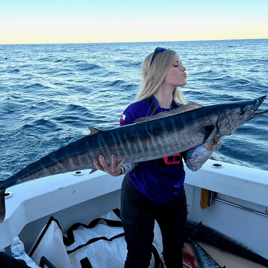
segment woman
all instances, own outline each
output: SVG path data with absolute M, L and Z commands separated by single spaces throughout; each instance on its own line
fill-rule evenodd
M 183 267 L 182 260 L 182 250 L 184 242 L 184 231 L 187 215 L 187 209 L 185 192 L 183 186 L 185 175 L 181 158 L 183 157 L 186 164 L 193 171 L 198 170 L 209 158 L 214 150 L 220 147 L 220 140 L 215 140 L 214 144 L 209 143 L 192 149 L 183 153 L 161 159 L 138 163 L 132 163 L 124 164 L 125 158 L 117 166 L 115 156 L 111 156 L 111 165 L 108 165 L 102 156 L 99 157 L 99 164 L 95 159 L 94 163 L 97 169 L 104 171 L 114 176 L 117 176 L 126 173 L 122 184 L 121 199 L 121 217 L 124 229 L 128 252 L 125 267 L 147 268 L 150 264 L 153 236 L 153 230 L 156 219 L 160 227 L 163 239 L 163 253 L 165 264 L 168 268 Z M 162 48 L 156 48 L 154 52 L 147 56 L 142 65 L 142 86 L 136 98 L 136 102 L 130 105 L 124 112 L 119 125 L 124 125 L 134 123 L 137 118 L 149 116 L 176 108 L 187 103 L 182 93 L 178 87 L 186 85 L 186 69 L 182 64 L 178 56 L 174 51 Z

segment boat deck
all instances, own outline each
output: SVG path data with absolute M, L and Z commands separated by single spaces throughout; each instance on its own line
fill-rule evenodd
M 256 263 L 241 257 L 233 254 L 224 250 L 222 250 L 206 243 L 199 241 L 197 241 L 202 248 L 222 267 L 231 268 L 267 268 L 267 267 Z

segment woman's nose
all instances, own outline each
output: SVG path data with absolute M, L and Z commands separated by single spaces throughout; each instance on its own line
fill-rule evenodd
M 182 71 L 186 71 L 186 68 L 182 65 L 181 64 L 182 68 Z

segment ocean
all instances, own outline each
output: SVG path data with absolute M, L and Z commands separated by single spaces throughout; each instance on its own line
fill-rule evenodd
M 63 44 L 9 45 L 0 45 L 0 180 L 4 179 L 13 174 L 23 167 L 53 151 L 88 134 L 88 126 L 96 127 L 103 130 L 119 126 L 120 117 L 125 108 L 133 102 L 140 86 L 141 72 L 141 65 L 144 58 L 158 46 L 175 50 L 179 56 L 183 64 L 187 69 L 187 85 L 181 88 L 188 102 L 196 102 L 204 106 L 256 98 L 268 94 L 268 39 L 253 40 L 191 41 L 134 43 Z M 236 134 L 222 138 L 223 146 L 219 151 L 213 153 L 212 159 L 238 165 L 264 170 L 268 170 L 268 114 L 264 114 L 239 128 Z M 268 99 L 261 105 L 261 110 L 268 109 Z

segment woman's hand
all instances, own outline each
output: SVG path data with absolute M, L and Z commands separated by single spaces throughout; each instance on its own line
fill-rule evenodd
M 220 140 L 220 137 L 215 137 L 213 140 L 213 142 L 209 142 L 205 144 L 204 145 L 206 149 L 210 151 L 214 151 L 215 147 L 214 149 L 215 145 L 217 145 Z
M 94 164 L 97 169 L 105 172 L 113 176 L 117 176 L 121 174 L 121 168 L 123 169 L 122 165 L 123 165 L 126 160 L 125 157 L 117 166 L 116 163 L 116 159 L 115 155 L 112 155 L 111 158 L 111 163 L 109 166 L 102 155 L 100 155 L 99 158 L 99 164 L 97 160 L 94 160 Z
M 237 130 L 235 130 L 229 134 L 227 135 L 229 136 L 237 132 Z
M 215 137 L 212 142 L 207 142 L 209 143 L 204 144 L 205 148 L 210 151 L 214 151 L 215 147 L 220 141 L 220 137 Z M 227 135 L 229 136 L 237 132 L 237 130 L 235 130 L 229 134 Z

